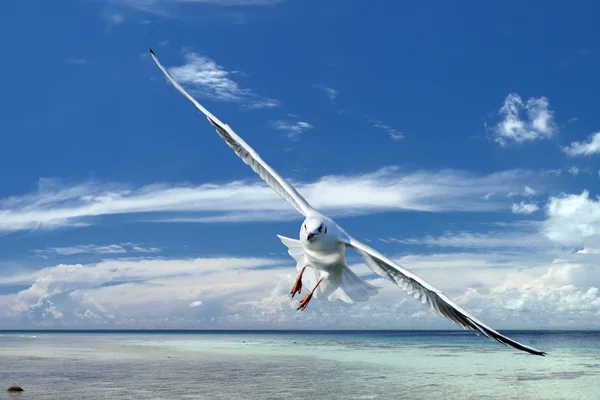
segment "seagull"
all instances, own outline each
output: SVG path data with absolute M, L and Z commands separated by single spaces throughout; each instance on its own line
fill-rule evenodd
M 310 291 L 299 303 L 298 310 L 304 311 L 313 297 L 317 299 L 338 300 L 350 304 L 356 301 L 366 301 L 372 296 L 378 293 L 378 288 L 357 276 L 348 266 L 346 259 L 346 249 L 357 251 L 365 264 L 376 274 L 393 283 L 438 314 L 457 324 L 466 330 L 472 330 L 498 342 L 535 355 L 545 356 L 546 353 L 520 343 L 505 336 L 489 327 L 459 306 L 442 292 L 406 268 L 401 266 L 377 251 L 351 236 L 338 224 L 312 207 L 292 186 L 261 158 L 257 152 L 251 147 L 228 125 L 222 122 L 199 103 L 180 86 L 158 59 L 154 51 L 150 49 L 152 58 L 173 86 L 200 110 L 214 127 L 219 135 L 244 163 L 248 165 L 279 195 L 305 218 L 301 225 L 298 240 L 278 235 L 279 239 L 288 249 L 288 253 L 297 263 L 296 267 L 298 276 L 291 290 L 292 297 L 302 292 L 303 285 Z

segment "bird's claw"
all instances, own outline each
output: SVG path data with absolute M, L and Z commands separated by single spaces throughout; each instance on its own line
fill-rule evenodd
M 313 292 L 310 292 L 300 303 L 299 308 L 298 306 L 297 310 L 304 311 L 305 310 L 313 295 Z
M 300 294 L 302 290 L 302 284 L 301 277 L 299 277 L 296 281 L 295 285 L 293 287 L 291 292 L 292 298 L 294 297 L 296 293 Z
M 292 298 L 294 297 L 296 293 L 300 294 L 302 290 L 302 277 L 303 273 L 306 268 L 306 267 L 307 266 L 303 267 L 293 287 L 291 292 Z

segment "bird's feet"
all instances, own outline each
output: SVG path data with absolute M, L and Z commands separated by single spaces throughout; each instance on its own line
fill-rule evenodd
M 294 297 L 296 293 L 300 294 L 302 290 L 302 276 L 306 266 L 301 270 L 301 271 L 293 287 L 291 292 L 292 298 Z
M 306 308 L 312 297 L 313 293 L 312 290 L 309 294 L 302 299 L 297 310 L 304 311 Z
M 312 298 L 314 292 L 322 281 L 322 279 L 320 279 L 315 286 L 307 296 L 306 295 L 304 299 L 302 299 L 297 310 L 304 311 Z

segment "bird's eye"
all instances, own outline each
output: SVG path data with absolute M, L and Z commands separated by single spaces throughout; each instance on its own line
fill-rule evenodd
M 307 229 L 306 223 L 304 226 L 305 230 Z
M 319 232 L 321 232 L 323 228 L 323 225 L 320 225 L 318 229 Z

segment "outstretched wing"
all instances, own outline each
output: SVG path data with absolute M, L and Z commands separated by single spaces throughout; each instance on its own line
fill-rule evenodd
M 519 343 L 501 334 L 484 324 L 455 303 L 441 291 L 431 285 L 413 273 L 390 260 L 375 250 L 357 240 L 350 237 L 347 245 L 355 249 L 362 257 L 366 265 L 376 273 L 384 278 L 393 282 L 414 298 L 429 306 L 436 313 L 456 323 L 466 329 L 476 330 L 482 333 L 487 337 L 521 350 L 532 354 L 544 356 L 546 353 Z
M 181 93 L 197 107 L 208 119 L 212 125 L 216 128 L 217 132 L 225 141 L 228 146 L 248 165 L 278 194 L 300 213 L 305 216 L 313 210 L 306 200 L 288 183 L 264 161 L 261 158 L 256 152 L 227 125 L 223 123 L 200 104 L 178 84 L 167 70 L 160 62 L 152 49 L 149 49 L 152 57 L 158 66 L 177 90 Z

